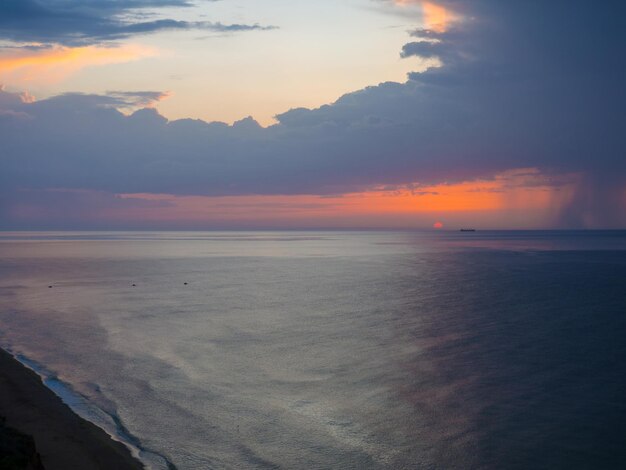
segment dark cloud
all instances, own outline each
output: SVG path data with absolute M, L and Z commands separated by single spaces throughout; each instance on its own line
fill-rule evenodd
M 224 24 L 219 22 L 199 21 L 183 21 L 166 18 L 149 20 L 139 13 L 145 9 L 156 10 L 166 7 L 190 7 L 192 3 L 185 0 L 93 0 L 89 1 L 75 0 L 1 0 L 0 5 L 0 39 L 21 43 L 61 44 L 69 46 L 84 45 L 126 38 L 133 35 L 150 33 L 166 30 L 186 30 L 195 29 L 219 32 L 234 32 L 275 29 L 271 26 L 236 24 Z
M 5 205 L 0 199 L 0 212 L 4 217 L 0 219 L 0 227 L 6 228 L 7 216 L 28 220 L 25 229 L 34 230 L 57 228 L 61 229 L 80 226 L 95 229 L 105 229 L 110 228 L 110 220 L 103 220 L 103 215 L 118 211 L 155 208 L 162 209 L 172 205 L 166 201 L 155 201 L 133 198 L 123 198 L 117 195 L 102 191 L 70 190 L 50 189 L 52 190 L 20 190 L 17 196 L 18 204 Z M 133 220 L 125 220 L 122 224 L 132 224 Z M 124 228 L 120 223 L 119 228 Z
M 439 57 L 446 52 L 447 48 L 444 44 L 436 42 L 422 41 L 412 42 L 404 45 L 401 52 L 401 57 L 404 58 L 414 56 L 426 58 Z
M 78 188 L 117 193 L 142 192 L 211 195 L 258 194 L 337 194 L 381 185 L 430 184 L 486 178 L 513 168 L 537 167 L 548 177 L 574 173 L 582 175 L 579 191 L 559 219 L 564 226 L 626 226 L 626 144 L 622 126 L 626 122 L 625 65 L 621 52 L 626 33 L 619 20 L 622 8 L 618 3 L 607 3 L 600 9 L 586 1 L 504 2 L 492 0 L 479 0 L 469 3 L 449 2 L 448 6 L 462 10 L 466 20 L 447 32 L 429 35 L 440 42 L 436 48 L 444 66 L 412 75 L 407 83 L 385 83 L 343 96 L 334 103 L 315 109 L 294 109 L 277 116 L 278 124 L 264 129 L 250 118 L 231 126 L 192 120 L 168 121 L 151 108 L 127 116 L 114 109 L 132 99 L 118 92 L 105 96 L 69 94 L 33 103 L 23 103 L 16 94 L 0 92 L 0 109 L 30 116 L 30 120 L 7 116 L 0 120 L 1 161 L 0 184 L 7 199 L 19 189 Z M 407 45 L 406 52 L 425 47 Z M 419 41 L 424 31 L 414 33 Z
M 108 91 L 106 95 L 107 96 L 116 100 L 116 107 L 121 108 L 128 108 L 145 107 L 153 105 L 155 103 L 164 99 L 168 96 L 168 92 L 154 91 Z
M 0 109 L 0 122 L 4 119 L 27 119 L 31 116 L 26 113 L 22 112 L 18 112 L 11 110 L 6 110 Z

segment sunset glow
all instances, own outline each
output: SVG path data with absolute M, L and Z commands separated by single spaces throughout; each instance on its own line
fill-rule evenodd
M 432 2 L 417 0 L 394 0 L 394 5 L 401 7 L 416 7 L 421 9 L 425 28 L 429 30 L 441 33 L 445 32 L 448 28 L 451 17 L 450 12 L 442 6 Z
M 497 0 L 0 0 L 0 423 L 0 459 L 40 468 L 133 470 L 143 468 L 193 470 L 208 468 L 399 469 L 620 468 L 626 458 L 626 342 L 626 154 L 624 93 L 626 25 L 624 2 Z
M 88 67 L 101 66 L 128 62 L 156 55 L 156 50 L 144 46 L 132 45 L 124 45 L 115 47 L 88 46 L 82 47 L 55 47 L 51 49 L 15 51 L 0 55 L 0 80 L 10 83 L 41 84 L 48 84 L 60 81 L 82 69 Z
M 434 3 L 428 2 L 423 2 L 422 5 L 426 28 L 443 34 L 447 29 L 449 18 L 449 14 L 445 8 Z
M 615 100 L 599 101 L 591 91 L 614 85 L 601 77 L 618 75 L 610 52 L 599 57 L 579 31 L 589 34 L 586 16 L 572 11 L 572 23 L 561 24 L 562 10 L 556 6 L 541 6 L 547 20 L 535 25 L 536 10 L 525 2 L 422 0 L 373 0 L 297 2 L 137 1 L 32 1 L 42 7 L 36 14 L 20 2 L 0 2 L 0 214 L 5 227 L 89 226 L 212 227 L 432 227 L 437 221 L 449 230 L 457 226 L 606 228 L 626 225 L 626 187 L 619 110 L 624 109 Z M 599 29 L 593 39 L 610 50 L 617 42 Z M 546 29 L 528 37 L 530 28 Z
M 89 213 L 93 220 L 107 220 L 118 223 L 139 220 L 176 227 L 240 224 L 246 226 L 281 227 L 287 224 L 299 227 L 313 227 L 317 226 L 340 227 L 356 226 L 367 227 L 425 227 L 444 228 L 440 220 L 433 226 L 433 214 L 447 214 L 446 227 L 462 226 L 467 223 L 484 227 L 499 227 L 504 221 L 509 225 L 515 225 L 516 213 L 524 218 L 524 223 L 545 226 L 556 211 L 571 200 L 577 179 L 572 175 L 556 186 L 534 169 L 521 169 L 501 174 L 491 180 L 478 181 L 422 187 L 400 187 L 394 190 L 380 189 L 334 196 L 301 195 L 285 196 L 275 195 L 210 197 L 206 196 L 179 196 L 164 194 L 124 194 L 116 196 L 115 201 Z M 13 214 L 26 220 L 46 217 L 50 212 L 49 208 L 22 204 Z M 99 201 L 105 196 L 82 191 L 74 194 L 81 199 Z M 52 213 L 52 217 L 58 217 L 60 213 Z
M 542 212 L 547 213 L 557 208 L 571 197 L 572 185 L 556 188 L 550 187 L 535 169 L 504 173 L 491 180 L 413 188 L 399 188 L 395 190 L 374 190 L 337 196 L 251 196 L 217 197 L 152 195 L 126 195 L 122 198 L 154 200 L 171 203 L 173 209 L 161 208 L 150 210 L 141 209 L 142 217 L 165 218 L 169 220 L 235 220 L 240 219 L 273 222 L 277 220 L 298 220 L 302 223 L 315 223 L 320 220 L 326 223 L 341 223 L 341 220 L 376 220 L 376 216 L 385 215 L 385 220 L 396 217 L 396 224 L 401 225 L 409 220 L 405 216 L 438 213 L 466 213 L 480 221 L 483 216 L 509 211 Z M 418 226 L 423 223 L 418 216 Z

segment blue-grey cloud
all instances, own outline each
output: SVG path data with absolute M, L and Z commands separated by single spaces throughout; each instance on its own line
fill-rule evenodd
M 105 95 L 115 100 L 114 106 L 118 108 L 128 108 L 147 107 L 152 105 L 155 103 L 164 99 L 168 96 L 168 92 L 154 91 L 110 91 Z
M 135 35 L 167 30 L 187 30 L 194 29 L 218 32 L 235 32 L 274 29 L 274 27 L 255 24 L 224 24 L 220 22 L 200 21 L 183 21 L 166 18 L 148 19 L 138 13 L 145 9 L 156 10 L 165 7 L 190 7 L 192 3 L 185 0 L 92 0 L 88 2 L 79 0 L 3 0 L 0 4 L 0 39 L 20 43 L 27 43 L 59 44 L 71 46 L 91 44 L 122 39 Z
M 626 67 L 620 51 L 626 35 L 620 23 L 621 6 L 611 3 L 600 9 L 586 1 L 507 2 L 476 0 L 467 21 L 437 36 L 443 67 L 411 74 L 407 83 L 385 83 L 347 94 L 334 103 L 315 109 L 294 109 L 278 115 L 278 124 L 265 129 L 249 118 L 232 126 L 195 120 L 168 121 L 151 108 L 126 116 L 115 109 L 129 99 L 118 93 L 105 96 L 69 94 L 33 103 L 25 103 L 15 94 L 0 92 L 0 108 L 9 113 L 0 118 L 0 188 L 7 199 L 19 189 L 73 188 L 92 189 L 112 193 L 141 192 L 214 195 L 255 194 L 335 194 L 368 188 L 374 185 L 429 184 L 485 178 L 512 168 L 536 167 L 548 175 L 579 173 L 584 176 L 579 194 L 561 216 L 564 226 L 626 226 L 626 144 L 622 130 L 626 117 L 626 99 L 623 85 Z
M 401 57 L 406 58 L 414 56 L 426 58 L 439 57 L 446 52 L 447 48 L 446 45 L 438 42 L 420 41 L 404 44 L 401 53 Z

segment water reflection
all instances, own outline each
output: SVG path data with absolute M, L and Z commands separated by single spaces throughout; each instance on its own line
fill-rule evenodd
M 626 251 L 610 248 L 625 245 L 624 233 L 522 233 L 292 232 L 225 234 L 152 234 L 77 235 L 12 235 L 0 242 L 0 316 L 2 341 L 57 374 L 60 379 L 123 423 L 145 448 L 164 454 L 181 468 L 568 468 L 613 467 L 626 456 L 621 447 L 626 406 L 622 391 L 626 385 L 625 306 Z

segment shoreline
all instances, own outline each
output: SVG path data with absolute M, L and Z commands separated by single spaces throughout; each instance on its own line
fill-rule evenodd
M 64 470 L 69 468 L 102 470 L 115 468 L 121 470 L 140 470 L 146 468 L 144 464 L 132 455 L 130 449 L 122 443 L 113 439 L 109 434 L 95 424 L 80 417 L 49 388 L 44 384 L 41 377 L 34 371 L 23 364 L 4 349 L 0 349 L 0 417 L 4 418 L 5 426 L 33 439 L 43 467 L 47 470 Z

